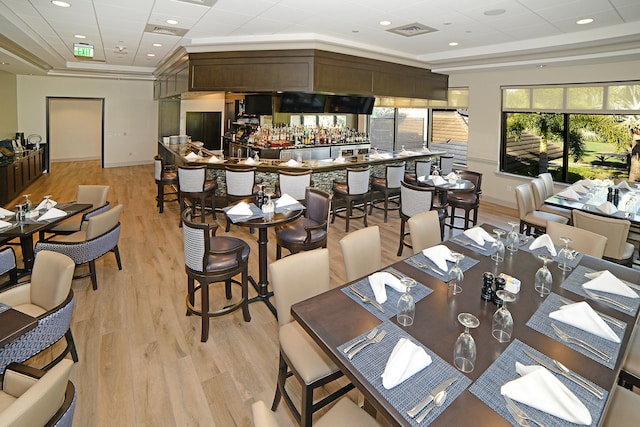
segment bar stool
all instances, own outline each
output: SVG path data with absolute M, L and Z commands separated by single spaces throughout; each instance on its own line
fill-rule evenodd
M 178 192 L 176 187 L 178 183 L 178 177 L 174 166 L 165 165 L 161 156 L 154 156 L 155 176 L 155 181 L 157 185 L 157 194 L 156 199 L 160 214 L 163 212 L 165 196 L 174 195 L 177 197 L 171 201 L 178 201 Z M 172 186 L 172 191 L 168 192 L 165 192 L 165 186 Z
M 435 196 L 435 187 L 430 187 L 413 185 L 403 181 L 401 184 L 400 211 L 400 231 L 399 248 L 396 256 L 401 256 L 405 246 L 411 248 L 413 245 L 408 243 L 405 238 L 411 234 L 406 231 L 406 225 L 410 218 L 421 213 L 433 210 L 437 212 L 440 230 L 439 237 L 441 242 L 444 235 L 444 223 L 446 216 L 447 206 L 434 206 Z
M 218 187 L 216 179 L 206 180 L 206 166 L 182 166 L 178 168 L 178 180 L 180 207 L 182 212 L 186 207 L 186 201 L 189 200 L 195 208 L 195 204 L 199 204 L 201 211 L 201 221 L 205 222 L 206 209 L 205 208 L 207 198 L 211 198 L 211 207 L 213 218 L 216 219 L 215 204 L 215 192 Z
M 405 172 L 405 176 L 404 180 L 409 183 L 416 184 L 419 177 L 424 176 L 428 177 L 431 173 L 431 169 L 432 163 L 431 159 L 425 159 L 421 160 L 416 160 L 414 163 L 414 172 Z
M 444 176 L 445 175 L 449 174 L 453 169 L 454 155 L 448 154 L 446 155 L 442 155 L 440 158 L 440 174 Z
M 336 212 L 336 203 L 333 204 L 332 211 L 332 218 L 331 223 L 333 224 L 336 216 L 343 217 L 346 219 L 345 231 L 349 232 L 350 219 L 363 218 L 365 227 L 368 226 L 367 217 L 367 205 L 370 201 L 371 197 L 371 192 L 369 187 L 370 171 L 370 166 L 362 168 L 347 168 L 346 182 L 333 181 L 333 193 L 334 199 L 343 199 L 345 203 L 345 211 L 344 215 L 340 214 Z M 358 215 L 353 215 L 354 209 L 363 211 Z
M 461 229 L 465 230 L 469 228 L 470 221 L 474 227 L 477 223 L 477 219 L 481 193 L 482 173 L 470 171 L 460 171 L 460 177 L 473 183 L 475 187 L 473 191 L 469 192 L 459 192 L 449 191 L 447 194 L 447 201 L 450 207 L 450 218 L 449 227 L 455 229 Z M 464 219 L 464 227 L 455 226 L 455 219 Z M 465 212 L 463 217 L 455 214 L 456 209 L 461 209 Z M 469 218 L 472 211 L 473 213 L 473 218 Z
M 279 197 L 283 194 L 287 194 L 300 202 L 304 203 L 306 195 L 306 188 L 314 185 L 311 176 L 312 170 L 300 171 L 301 172 L 295 171 L 278 170 L 278 179 L 275 186 L 275 197 Z
M 405 162 L 400 162 L 402 163 L 386 165 L 384 177 L 373 177 L 371 184 L 372 192 L 379 192 L 384 195 L 383 208 L 378 205 L 379 201 L 371 201 L 370 206 L 369 214 L 371 214 L 374 208 L 384 210 L 384 222 L 387 222 L 389 210 L 398 210 L 401 202 L 399 201 L 401 182 L 403 181 L 405 169 Z M 395 207 L 389 209 L 389 203 L 390 201 L 396 205 Z
M 228 205 L 234 202 L 244 200 L 248 200 L 255 203 L 258 190 L 256 175 L 256 167 L 232 166 L 226 166 L 225 169 L 226 195 L 226 204 Z M 227 219 L 225 231 L 229 232 L 231 224 L 231 221 Z

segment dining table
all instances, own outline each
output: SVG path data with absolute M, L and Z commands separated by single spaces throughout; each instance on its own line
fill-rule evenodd
M 433 176 L 417 177 L 418 186 L 421 185 L 435 188 L 435 190 L 439 197 L 439 201 L 441 205 L 446 205 L 447 194 L 449 191 L 454 192 L 471 192 L 475 190 L 475 184 L 469 180 L 461 178 L 455 180 L 449 180 L 443 177 L 444 182 L 436 183 Z
M 533 238 L 520 235 L 518 252 L 506 251 L 503 262 L 495 262 L 490 255 L 496 250 L 489 241 L 481 246 L 461 232 L 442 245 L 463 256 L 459 266 L 464 272 L 462 292 L 454 295 L 449 288 L 447 274 L 438 269 L 420 252 L 378 270 L 412 278 L 417 282 L 411 291 L 415 299 L 415 320 L 411 326 L 400 327 L 395 317 L 398 294 L 387 286 L 388 301 L 383 304 L 384 313 L 347 291 L 353 286 L 374 299 L 367 277 L 342 285 L 292 306 L 292 315 L 320 347 L 364 395 L 366 402 L 392 425 L 426 425 L 446 426 L 461 425 L 488 426 L 519 425 L 510 415 L 499 390 L 502 385 L 517 378 L 516 361 L 526 366 L 539 364 L 529 354 L 551 364 L 555 360 L 584 378 L 603 395 L 601 399 L 560 375 L 559 380 L 583 402 L 590 412 L 594 425 L 601 424 L 625 357 L 637 318 L 640 299 L 631 300 L 629 312 L 617 306 L 589 298 L 581 286 L 586 282 L 585 273 L 607 270 L 640 292 L 640 272 L 623 266 L 582 254 L 575 255 L 570 272 L 562 271 L 554 259 L 547 266 L 552 275 L 551 294 L 541 296 L 534 288 L 534 277 L 543 263 L 539 257 L 546 249 L 530 249 Z M 585 300 L 595 311 L 619 325 L 612 326 L 620 341 L 619 345 L 591 335 L 589 343 L 606 350 L 610 359 L 606 360 L 574 343 L 563 342 L 554 332 L 551 323 L 584 339 L 591 334 L 550 319 L 549 314 L 562 306 Z M 480 297 L 487 272 L 496 277 L 503 274 L 520 281 L 520 287 L 515 299 L 506 306 L 513 316 L 513 333 L 509 342 L 500 342 L 492 336 L 492 320 L 498 306 Z M 381 386 L 381 377 L 394 346 L 402 337 L 422 348 L 431 358 L 431 364 L 391 389 Z M 453 366 L 454 344 L 464 328 L 458 321 L 460 313 L 472 313 L 479 321 L 479 326 L 470 332 L 477 346 L 477 358 L 472 372 L 462 372 Z M 448 394 L 440 406 L 434 405 L 425 421 L 420 424 L 406 413 L 447 378 L 456 379 L 447 389 Z M 361 351 L 350 360 L 342 350 L 374 328 L 386 331 L 385 338 Z M 575 425 L 519 403 L 530 414 L 542 417 L 548 425 Z M 483 223 L 482 228 L 492 235 L 501 228 Z
M 34 317 L 0 303 L 0 348 L 18 338 L 34 328 L 38 325 L 38 320 Z

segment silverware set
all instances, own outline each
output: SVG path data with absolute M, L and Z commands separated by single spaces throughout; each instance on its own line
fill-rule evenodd
M 455 237 L 451 239 L 453 241 L 461 244 L 466 246 L 470 246 L 478 249 L 483 251 L 485 250 L 484 246 L 479 245 L 474 243 L 463 240 L 457 237 Z
M 508 397 L 509 396 L 503 395 L 506 403 L 506 407 L 509 412 L 519 425 L 524 426 L 531 426 L 527 421 L 531 421 L 540 427 L 545 427 L 542 423 L 534 419 L 529 416 Z
M 591 299 L 608 303 L 626 311 L 633 311 L 633 308 L 616 300 L 609 297 L 598 294 L 588 289 L 584 289 L 585 292 Z
M 359 298 L 362 302 L 370 304 L 377 308 L 380 311 L 384 313 L 385 311 L 383 307 L 376 301 L 375 300 L 370 298 L 362 293 L 352 285 L 352 286 L 349 287 L 349 291 L 351 292 Z
M 377 335 L 378 330 L 377 328 L 373 328 L 366 336 L 361 338 L 343 349 L 343 353 L 347 353 L 356 346 L 364 342 L 364 341 L 371 340 Z
M 551 323 L 551 327 L 552 327 L 556 335 L 563 341 L 567 343 L 572 343 L 581 347 L 607 362 L 611 360 L 612 356 L 607 353 L 603 351 L 598 349 L 590 344 L 581 339 L 572 336 L 567 333 L 561 329 L 553 323 Z
M 444 277 L 445 273 L 427 264 L 421 262 L 413 258 L 408 258 L 408 260 L 417 266 L 421 268 L 428 269 L 437 274 Z
M 407 410 L 407 415 L 413 418 L 426 408 L 426 409 L 416 420 L 419 424 L 432 409 L 443 404 L 446 399 L 446 389 L 458 379 L 455 376 L 447 379 L 430 391 L 426 398 L 424 399 L 408 411 Z
M 365 341 L 358 345 L 346 355 L 350 360 L 358 353 L 369 345 L 378 343 L 382 341 L 386 334 L 386 330 L 382 330 L 374 337 L 370 339 L 366 339 Z

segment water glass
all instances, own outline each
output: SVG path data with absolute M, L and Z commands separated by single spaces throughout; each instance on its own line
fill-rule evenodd
M 509 251 L 514 253 L 518 251 L 520 242 L 519 234 L 516 228 L 519 224 L 518 222 L 509 222 L 508 224 L 512 227 L 507 235 L 506 240 L 507 244 L 507 248 Z
M 548 268 L 547 263 L 552 259 L 548 257 L 543 255 L 539 255 L 538 258 L 543 262 L 543 266 L 538 269 L 535 275 L 535 289 L 539 294 L 542 298 L 550 293 L 553 281 L 551 273 Z
M 471 328 L 475 328 L 479 326 L 479 320 L 473 314 L 467 313 L 460 313 L 458 316 L 458 320 L 465 328 L 464 332 L 460 334 L 455 343 L 453 356 L 454 360 L 454 364 L 456 368 L 465 373 L 472 372 L 474 368 L 477 355 L 477 351 L 475 342 L 469 330 Z
M 412 287 L 416 284 L 415 280 L 409 277 L 404 277 L 399 280 L 404 287 L 405 291 L 398 300 L 397 307 L 397 320 L 399 325 L 406 326 L 410 326 L 413 324 L 415 316 L 415 302 L 410 292 Z
M 504 231 L 500 229 L 493 229 L 493 231 L 496 235 L 496 240 L 492 244 L 492 251 L 494 251 L 491 257 L 497 264 L 504 261 L 505 251 L 505 246 L 501 238 L 504 233 Z
M 464 258 L 463 254 L 452 252 L 451 255 L 456 263 L 452 266 L 449 272 L 448 282 L 449 290 L 451 291 L 452 295 L 456 295 L 462 292 L 461 285 L 464 279 L 464 274 L 462 270 L 459 265 L 460 261 Z
M 563 271 L 567 272 L 572 271 L 572 267 L 566 264 L 567 262 L 575 259 L 575 255 L 574 251 L 569 248 L 569 243 L 571 243 L 572 239 L 565 237 L 560 237 L 560 240 L 564 242 L 564 247 L 559 251 L 558 256 L 558 268 Z
M 515 295 L 512 293 L 505 290 L 498 290 L 496 293 L 500 301 L 502 301 L 501 307 L 495 312 L 492 321 L 492 334 L 495 339 L 502 343 L 510 341 L 513 329 L 513 319 L 511 314 L 506 307 L 507 303 L 515 300 Z

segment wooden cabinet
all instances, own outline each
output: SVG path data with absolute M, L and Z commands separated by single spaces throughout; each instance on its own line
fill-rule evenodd
M 5 205 L 24 192 L 28 186 L 43 174 L 44 160 L 44 149 L 29 151 L 27 154 L 20 157 L 16 157 L 13 162 L 6 164 L 0 165 L 0 205 Z

